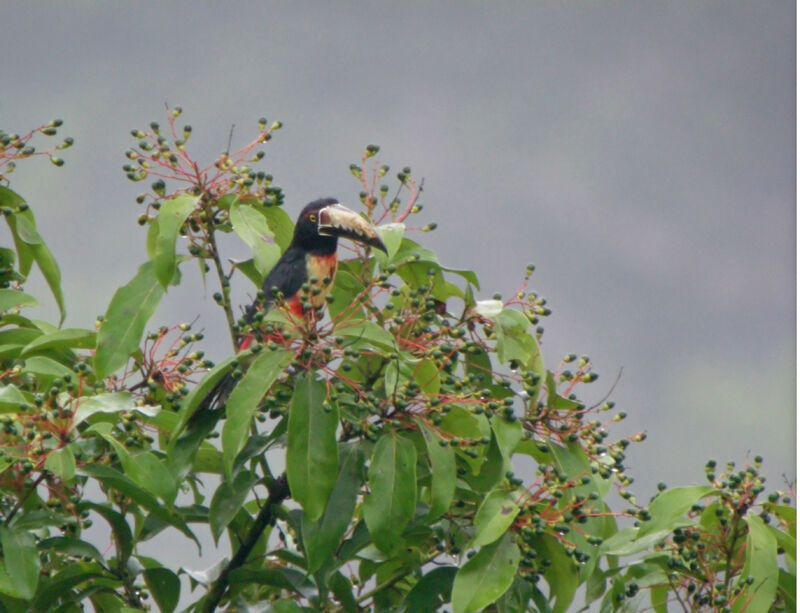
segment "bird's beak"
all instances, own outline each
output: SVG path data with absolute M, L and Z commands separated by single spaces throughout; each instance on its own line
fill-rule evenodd
M 346 238 L 381 250 L 385 253 L 388 253 L 375 227 L 360 215 L 338 203 L 319 209 L 318 220 L 318 232 L 322 235 Z

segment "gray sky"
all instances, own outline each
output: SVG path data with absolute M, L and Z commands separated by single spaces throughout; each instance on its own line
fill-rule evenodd
M 65 120 L 64 134 L 77 139 L 61 171 L 40 160 L 21 165 L 11 185 L 30 200 L 45 237 L 61 263 L 71 326 L 89 326 L 144 259 L 144 234 L 135 221 L 141 210 L 133 200 L 143 186 L 128 183 L 120 169 L 130 130 L 164 118 L 163 103 L 180 104 L 195 131 L 189 146 L 198 158 L 210 161 L 225 148 L 231 123 L 241 145 L 261 115 L 284 121 L 284 128 L 268 146 L 265 167 L 285 190 L 292 218 L 305 202 L 327 194 L 355 203 L 359 189 L 347 170 L 368 142 L 382 145 L 380 159 L 396 170 L 408 164 L 425 182 L 423 222 L 438 221 L 438 231 L 413 237 L 437 251 L 444 264 L 478 271 L 485 295 L 514 292 L 529 261 L 538 265 L 531 284 L 555 312 L 545 321 L 544 350 L 550 369 L 568 352 L 590 355 L 601 378 L 585 391 L 585 401 L 602 398 L 622 367 L 625 371 L 612 397 L 629 416 L 614 433 L 648 431 L 648 442 L 631 448 L 628 458 L 639 499 L 646 500 L 660 480 L 672 486 L 702 481 L 705 460 L 738 461 L 763 453 L 769 489 L 795 474 L 795 22 L 795 4 L 790 2 L 442 2 L 269 2 L 3 3 L 0 48 L 0 127 L 18 132 L 58 116 Z M 192 273 L 192 282 L 169 295 L 152 325 L 202 318 L 209 354 L 224 358 L 230 344 L 212 330 L 224 322 Z M 244 248 L 234 244 L 231 256 L 244 257 Z

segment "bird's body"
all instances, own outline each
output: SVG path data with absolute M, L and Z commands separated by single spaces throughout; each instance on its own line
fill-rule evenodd
M 374 227 L 367 221 L 332 198 L 324 198 L 309 203 L 301 212 L 297 220 L 291 243 L 267 276 L 262 286 L 263 301 L 257 301 L 246 309 L 246 319 L 251 322 L 256 312 L 272 308 L 278 295 L 291 315 L 298 318 L 305 318 L 324 306 L 326 299 L 332 288 L 338 262 L 337 255 L 338 237 L 344 237 L 386 251 Z M 204 399 L 198 410 L 220 408 L 237 382 L 229 375 L 222 379 Z M 252 331 L 239 344 L 239 353 L 248 348 L 256 338 Z

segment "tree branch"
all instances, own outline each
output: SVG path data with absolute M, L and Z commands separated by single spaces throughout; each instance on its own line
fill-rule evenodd
M 218 578 L 212 583 L 202 608 L 202 613 L 213 613 L 216 609 L 228 588 L 230 573 L 244 565 L 248 557 L 266 528 L 274 519 L 274 509 L 289 497 L 290 493 L 285 473 L 277 478 L 270 489 L 270 494 L 254 520 L 253 524 L 228 564 L 222 571 Z

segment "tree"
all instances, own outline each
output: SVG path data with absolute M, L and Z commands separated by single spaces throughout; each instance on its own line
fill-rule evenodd
M 179 107 L 168 112 L 167 125 L 136 131 L 124 170 L 132 181 L 154 181 L 141 197 L 148 258 L 131 280 L 117 290 L 95 330 L 59 327 L 65 313 L 58 266 L 25 199 L 8 187 L 8 175 L 19 160 L 43 154 L 60 166 L 57 152 L 73 141 L 37 152 L 33 139 L 56 134 L 62 122 L 55 120 L 22 136 L 0 132 L 0 206 L 15 246 L 0 249 L 0 411 L 3 435 L 0 456 L 0 604 L 5 611 L 79 611 L 88 602 L 101 611 L 175 610 L 181 597 L 191 610 L 334 611 L 433 611 L 446 604 L 454 611 L 566 611 L 581 596 L 606 611 L 679 606 L 686 610 L 776 611 L 795 608 L 795 494 L 774 492 L 764 499 L 759 456 L 741 470 L 706 465 L 707 483 L 662 490 L 645 505 L 636 504 L 625 469 L 625 448 L 643 433 L 612 440 L 609 428 L 626 417 L 607 400 L 588 407 L 576 397 L 580 388 L 597 380 L 589 358 L 570 355 L 549 371 L 538 352 L 546 301 L 526 288 L 533 266 L 510 298 L 478 299 L 479 281 L 473 272 L 445 267 L 405 223 L 420 210 L 421 186 L 405 167 L 389 187 L 389 168 L 376 162 L 377 146 L 369 146 L 350 170 L 359 183 L 365 215 L 376 224 L 389 254 L 357 250 L 340 265 L 326 313 L 295 320 L 280 305 L 248 323 L 230 302 L 230 281 L 238 274 L 258 286 L 289 242 L 293 225 L 271 176 L 250 167 L 281 124 L 260 120 L 255 140 L 203 169 L 186 151 L 192 127 L 178 128 Z M 156 307 L 193 264 L 218 287 L 213 297 L 224 311 L 234 348 L 242 334 L 256 330 L 262 341 L 214 366 L 198 347 L 203 337 L 184 324 L 147 329 Z M 172 530 L 193 547 L 201 530 L 230 541 L 232 555 L 203 572 L 173 568 L 141 553 L 139 545 Z M 22 288 L 34 264 L 41 271 L 61 312 L 59 326 L 27 318 L 24 309 L 37 301 Z M 240 379 L 223 413 L 195 411 L 206 393 L 229 371 Z M 234 233 L 252 249 L 253 259 L 228 265 L 219 248 L 219 233 Z M 112 547 L 88 540 L 84 531 L 96 520 L 107 526 Z M 523 478 L 514 472 L 523 455 L 537 467 Z M 181 593 L 180 575 L 187 575 L 192 591 Z

